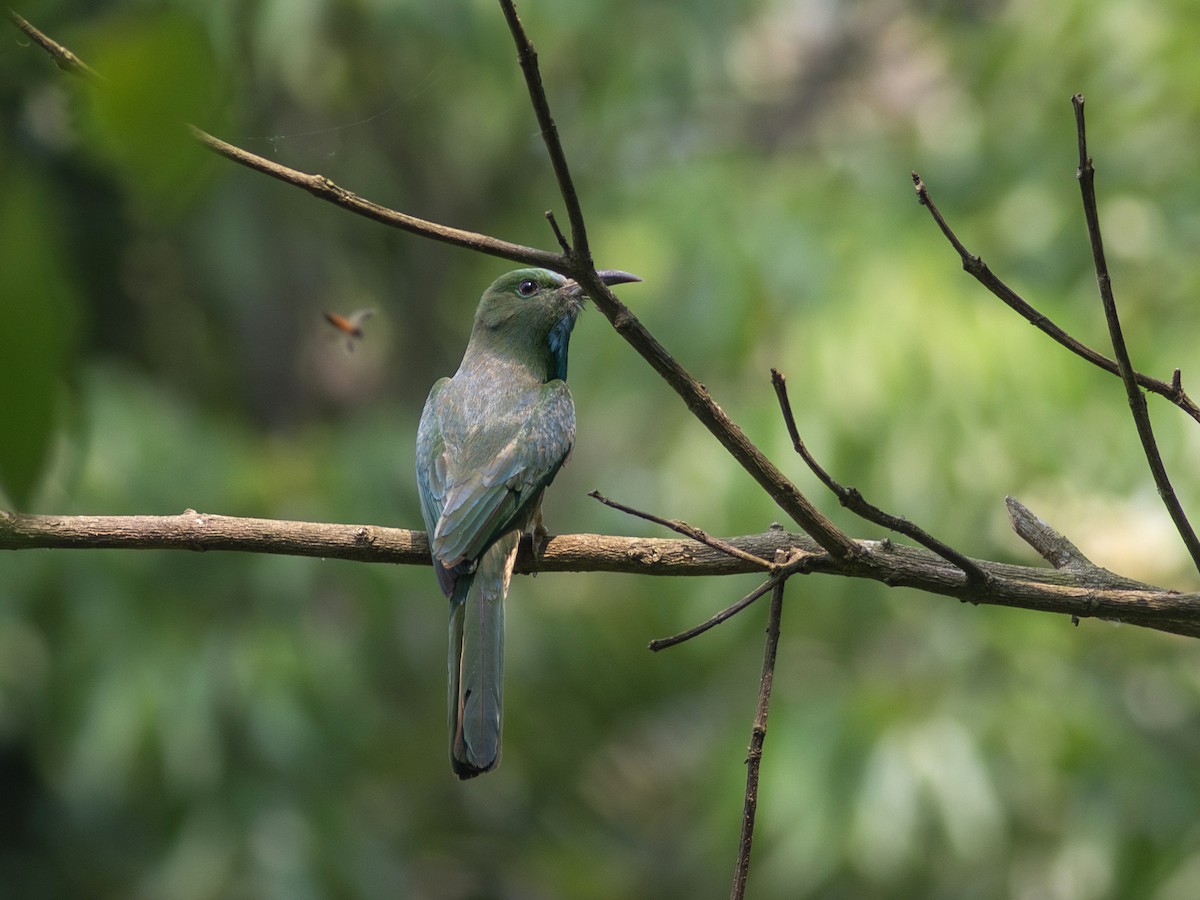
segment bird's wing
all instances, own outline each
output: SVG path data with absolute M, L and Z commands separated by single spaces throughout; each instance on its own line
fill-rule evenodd
M 540 395 L 524 418 L 503 424 L 498 431 L 479 443 L 493 448 L 483 460 L 453 460 L 443 453 L 447 480 L 436 528 L 431 529 L 433 555 L 448 568 L 479 557 L 499 536 L 526 525 L 534 503 L 568 457 L 574 438 L 574 410 L 567 384 L 557 380 L 539 388 Z
M 441 398 L 446 387 L 450 382 L 450 378 L 442 378 L 433 386 L 422 413 L 418 429 L 416 453 L 416 475 L 422 516 L 428 533 L 433 536 L 445 504 L 447 489 L 447 463 L 446 444 L 441 422 Z M 437 558 L 434 554 L 436 574 L 443 591 L 448 597 L 453 591 L 455 577 L 454 573 L 436 564 Z

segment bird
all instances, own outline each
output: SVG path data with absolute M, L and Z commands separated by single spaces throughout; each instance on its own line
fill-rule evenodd
M 522 533 L 532 528 L 536 553 L 546 533 L 541 521 L 542 494 L 569 457 L 575 438 L 575 409 L 566 381 L 570 336 L 584 303 L 584 289 L 574 280 L 547 269 L 523 268 L 500 276 L 481 296 L 463 359 L 454 375 L 435 382 L 419 420 L 416 450 L 416 475 L 421 510 L 439 586 L 449 602 L 448 702 L 451 769 L 463 781 L 496 768 L 501 752 L 504 605 Z M 606 286 L 642 280 L 617 269 L 596 272 Z

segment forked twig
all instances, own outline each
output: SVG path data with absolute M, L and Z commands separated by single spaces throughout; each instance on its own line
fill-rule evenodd
M 592 265 L 582 210 L 542 83 L 535 50 L 520 21 L 513 0 L 499 0 L 517 48 L 517 52 L 531 100 L 571 224 L 573 247 L 564 255 L 568 270 L 583 286 L 620 335 L 658 372 L 683 400 L 691 412 L 782 508 L 829 553 L 838 559 L 863 559 L 862 547 L 824 516 L 761 452 L 713 400 L 706 389 L 656 340 L 598 277 Z
M 1087 151 L 1083 94 L 1077 93 L 1072 98 L 1077 130 L 1079 154 L 1078 178 L 1100 295 L 1120 375 L 1124 384 L 1131 413 L 1153 478 L 1161 498 L 1196 566 L 1200 571 L 1200 542 L 1185 513 L 1168 476 L 1152 428 L 1144 395 L 1141 390 L 1123 336 L 1103 247 L 1094 187 L 1094 167 Z
M 980 256 L 970 253 L 951 228 L 934 202 L 923 180 L 916 172 L 911 172 L 919 202 L 928 209 L 937 226 L 961 258 L 963 268 L 989 291 L 1033 325 L 1065 348 L 1098 367 L 1115 375 L 1120 374 L 1116 361 L 1076 339 L 1030 304 L 993 273 Z M 1170 384 L 1139 372 L 1134 372 L 1138 385 L 1165 398 L 1200 423 L 1200 408 L 1182 388 L 1180 371 L 1176 368 Z

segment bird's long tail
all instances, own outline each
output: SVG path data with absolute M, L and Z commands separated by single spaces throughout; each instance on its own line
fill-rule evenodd
M 449 633 L 449 720 L 452 769 L 462 780 L 492 770 L 499 762 L 501 743 L 504 625 L 504 599 L 507 593 L 520 537 L 520 531 L 513 531 L 497 540 L 480 559 L 473 574 L 458 576 L 450 606 Z

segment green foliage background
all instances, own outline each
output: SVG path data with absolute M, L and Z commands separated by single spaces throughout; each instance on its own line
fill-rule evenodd
M 1001 498 L 1019 496 L 1103 566 L 1188 590 L 1197 584 L 1146 473 L 1118 382 L 1066 355 L 973 284 L 914 198 L 908 172 L 918 169 L 968 246 L 1064 327 L 1098 347 L 1106 341 L 1078 206 L 1071 93 L 1085 92 L 1107 247 L 1134 361 L 1156 375 L 1198 371 L 1200 199 L 1200 21 L 1184 2 L 1006 2 L 522 2 L 587 213 L 598 262 L 645 276 L 621 295 L 758 443 L 856 536 L 883 536 L 842 514 L 792 457 L 768 381 L 771 365 L 787 373 L 804 437 L 836 476 L 978 557 L 1037 563 L 1008 529 Z M 183 118 L 253 150 L 419 216 L 552 247 L 542 211 L 560 206 L 500 11 L 490 2 L 229 0 L 44 1 L 17 9 L 108 77 L 102 92 L 68 78 L 13 30 L 0 51 L 0 473 L 10 508 L 59 513 L 176 513 L 187 507 L 226 514 L 418 526 L 411 472 L 414 427 L 429 384 L 456 366 L 479 292 L 507 265 L 390 231 L 198 151 L 181 132 Z M 110 551 L 14 553 L 0 558 L 0 882 L 17 897 L 723 897 L 731 875 L 766 609 L 758 606 L 700 640 L 654 657 L 644 643 L 693 623 L 750 589 L 754 580 L 551 575 L 516 580 L 509 603 L 506 756 L 497 773 L 460 785 L 445 762 L 445 607 L 428 570 L 261 556 Z M 1200 665 L 1193 642 L 1103 623 L 968 606 L 912 592 L 816 577 L 790 584 L 765 758 L 751 894 L 760 897 L 1192 898 L 1200 879 Z M 598 314 L 576 329 L 570 370 L 580 420 L 576 453 L 547 498 L 553 531 L 657 533 L 584 497 L 590 488 L 725 535 L 762 530 L 780 515 Z M 1187 508 L 1200 511 L 1195 425 L 1152 402 L 1162 447 Z M 379 308 L 353 354 L 323 322 L 321 311 Z

